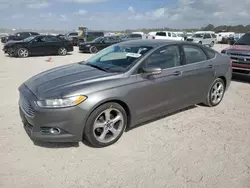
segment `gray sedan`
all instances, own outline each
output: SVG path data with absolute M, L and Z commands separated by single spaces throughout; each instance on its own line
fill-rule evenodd
M 115 143 L 121 136 L 126 128 L 134 126 L 138 124 L 195 104 L 203 103 L 211 107 L 218 105 L 222 100 L 225 92 L 230 84 L 232 71 L 230 58 L 207 47 L 194 43 L 160 40 L 133 40 L 116 44 L 104 49 L 86 61 L 59 67 L 43 72 L 29 79 L 19 87 L 20 96 L 19 103 L 20 114 L 26 130 L 32 140 L 51 142 L 78 142 L 87 139 L 92 146 L 99 147 L 104 147 Z

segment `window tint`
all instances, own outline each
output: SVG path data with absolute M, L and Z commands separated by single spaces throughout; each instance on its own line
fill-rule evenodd
M 34 42 L 40 42 L 38 43 L 42 42 L 46 42 L 46 37 L 44 36 L 40 36 L 42 37 L 36 37 L 34 40 Z
M 206 34 L 205 33 L 204 38 L 211 38 L 211 35 L 210 34 Z
M 184 45 L 183 47 L 185 55 L 186 60 L 186 64 L 190 64 L 202 61 L 205 61 L 207 59 L 206 55 L 200 47 L 198 47 L 190 45 Z
M 69 36 L 78 36 L 78 33 L 70 33 Z
M 147 60 L 147 67 L 158 67 L 164 69 L 173 67 L 178 66 L 181 64 L 180 61 L 180 55 L 178 46 L 166 46 L 168 47 L 164 47 L 156 51 L 152 54 L 151 54 Z
M 174 37 L 177 37 L 175 33 L 172 33 L 173 38 Z
M 49 42 L 59 42 L 61 40 L 56 37 L 50 37 L 50 36 L 46 38 L 46 41 Z
M 171 33 L 169 31 L 168 36 L 171 37 Z
M 166 36 L 166 32 L 158 32 L 157 31 L 156 36 Z
M 213 36 L 211 37 L 216 38 L 216 35 L 214 34 L 211 35 Z
M 210 59 L 214 58 L 215 54 L 215 52 L 209 48 L 204 46 L 203 49 L 206 53 L 208 58 L 209 59 Z
M 24 37 L 29 37 L 31 35 L 29 33 L 25 32 L 19 34 L 21 35 L 19 36 Z
M 244 35 L 240 38 L 239 39 L 235 44 L 236 45 L 250 45 L 250 33 L 248 33 Z

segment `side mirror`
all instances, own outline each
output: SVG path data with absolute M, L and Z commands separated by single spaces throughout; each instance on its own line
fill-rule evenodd
M 142 73 L 148 75 L 158 75 L 162 73 L 162 69 L 157 67 L 151 67 L 149 68 L 144 68 L 142 69 Z

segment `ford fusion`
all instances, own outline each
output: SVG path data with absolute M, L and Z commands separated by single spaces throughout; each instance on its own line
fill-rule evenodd
M 225 92 L 230 84 L 232 72 L 230 59 L 227 55 L 221 54 L 207 47 L 193 43 L 163 40 L 132 40 L 112 45 L 102 50 L 84 62 L 75 63 L 55 68 L 41 73 L 29 79 L 19 87 L 20 96 L 19 103 L 20 115 L 26 131 L 32 140 L 48 142 L 78 142 L 85 138 L 93 147 L 104 147 L 115 143 L 121 136 L 126 128 L 134 126 L 138 124 L 187 107 L 196 104 L 203 103 L 211 107 L 218 105 L 222 100 Z

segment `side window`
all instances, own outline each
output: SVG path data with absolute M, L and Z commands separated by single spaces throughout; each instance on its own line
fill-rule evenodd
M 46 42 L 46 38 L 43 36 L 39 37 L 38 37 L 34 39 L 34 42 L 39 42 L 37 43 Z
M 61 40 L 56 37 L 46 37 L 46 41 L 49 42 L 59 42 Z
M 168 36 L 171 37 L 171 33 L 169 32 L 168 31 Z
M 185 54 L 186 62 L 186 64 L 190 64 L 203 61 L 207 60 L 206 54 L 205 54 L 201 48 L 196 46 L 190 45 L 183 45 L 183 49 Z
M 204 38 L 207 39 L 211 38 L 211 35 L 210 34 L 206 34 L 205 33 Z
M 211 37 L 216 38 L 216 35 L 214 34 L 211 35 L 213 36 Z
M 172 33 L 173 38 L 174 37 L 177 37 L 175 33 Z
M 29 33 L 25 32 L 19 34 L 21 35 L 19 36 L 24 37 L 29 37 L 31 35 Z
M 206 53 L 208 59 L 211 59 L 215 57 L 215 52 L 209 48 L 204 46 L 203 49 Z
M 180 55 L 178 46 L 172 45 L 174 46 L 167 46 L 160 49 L 156 51 L 148 57 L 147 62 L 146 68 L 147 67 L 158 67 L 164 69 L 173 67 L 182 65 L 181 64 L 180 61 Z

